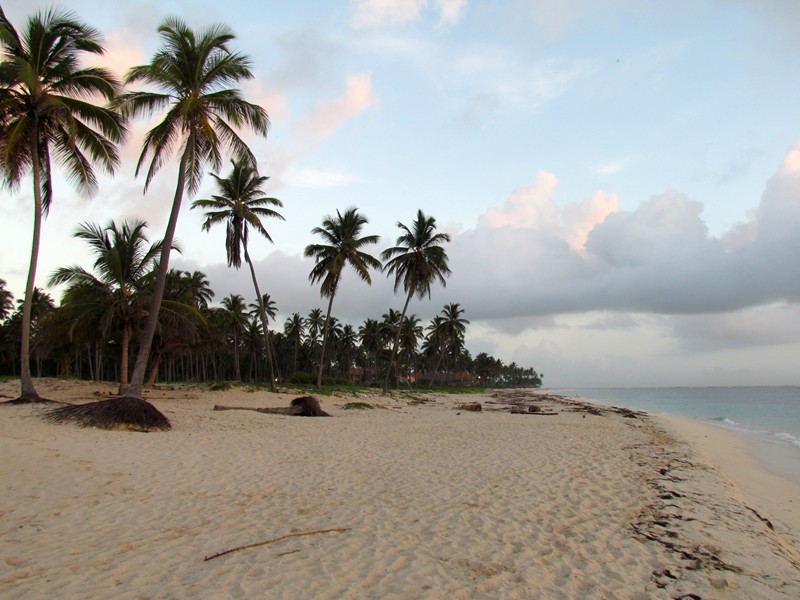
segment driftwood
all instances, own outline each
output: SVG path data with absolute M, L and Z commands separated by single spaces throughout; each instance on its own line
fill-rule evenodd
M 456 405 L 454 408 L 457 410 L 463 410 L 473 412 L 482 412 L 482 405 L 476 402 L 474 403 L 467 403 Z
M 213 559 L 233 552 L 251 548 L 258 547 L 274 543 L 289 538 L 306 536 L 334 532 L 345 532 L 350 530 L 350 528 L 333 528 L 331 529 L 303 532 L 289 534 L 268 540 L 254 543 L 233 548 L 205 557 L 203 561 L 208 561 Z
M 548 410 L 543 410 L 538 406 L 532 405 L 527 407 L 527 410 L 520 408 L 513 408 L 510 410 L 511 414 L 537 415 L 538 416 L 549 416 L 558 415 L 558 413 L 554 411 Z
M 331 415 L 324 411 L 321 407 L 317 399 L 311 396 L 303 396 L 292 400 L 290 407 L 279 407 L 259 408 L 232 406 L 214 405 L 214 411 L 231 410 L 249 410 L 261 413 L 272 414 L 281 414 L 293 416 L 318 417 L 327 417 Z

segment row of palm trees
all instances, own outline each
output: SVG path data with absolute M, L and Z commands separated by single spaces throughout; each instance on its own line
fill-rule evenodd
M 31 331 L 42 220 L 53 202 L 53 163 L 63 168 L 80 190 L 91 192 L 97 188 L 95 165 L 112 174 L 119 164 L 119 147 L 125 140 L 130 120 L 159 114 L 160 120 L 145 135 L 135 174 L 145 171 L 144 192 L 173 153 L 179 157 L 176 187 L 163 240 L 153 245 L 143 243 L 144 222 L 81 226 L 77 235 L 93 245 L 98 257 L 92 273 L 77 266 L 62 268 L 51 276 L 50 284 L 68 284 L 65 300 L 75 324 L 89 322 L 106 333 L 114 321 L 119 328 L 120 390 L 136 409 L 148 411 L 167 428 L 169 423 L 141 398 L 147 369 L 155 373 L 168 345 L 181 343 L 166 336 L 169 321 L 187 321 L 187 314 L 201 309 L 191 303 L 180 306 L 166 294 L 175 276 L 168 268 L 176 229 L 184 195 L 197 193 L 207 164 L 219 172 L 225 154 L 232 156 L 232 173 L 224 177 L 213 173 L 220 194 L 193 202 L 193 207 L 205 210 L 204 230 L 225 223 L 228 265 L 239 269 L 243 258 L 249 268 L 255 292 L 262 342 L 272 387 L 277 379 L 267 311 L 248 249 L 250 229 L 271 241 L 261 218 L 282 216 L 274 210 L 282 202 L 264 195 L 261 186 L 268 178 L 258 175 L 255 156 L 237 132 L 245 128 L 265 137 L 270 123 L 266 110 L 245 100 L 235 85 L 253 77 L 250 59 L 229 47 L 235 35 L 221 24 L 196 33 L 178 18 L 166 18 L 158 29 L 162 44 L 148 63 L 131 68 L 122 82 L 106 69 L 83 65 L 84 54 L 103 54 L 99 32 L 78 20 L 72 13 L 56 9 L 33 14 L 20 34 L 0 9 L 0 169 L 5 185 L 14 189 L 30 174 L 33 185 L 34 207 L 31 258 L 19 326 L 21 401 L 40 401 L 30 370 Z M 379 237 L 360 233 L 368 220 L 354 208 L 327 217 L 313 231 L 323 242 L 309 245 L 304 253 L 316 262 L 309 277 L 328 301 L 320 348 L 316 385 L 322 385 L 334 298 L 347 265 L 365 282 L 371 283 L 370 270 L 383 268 L 407 294 L 383 380 L 384 390 L 399 372 L 395 363 L 409 301 L 414 295 L 429 296 L 432 282 L 444 283 L 450 273 L 443 245 L 450 237 L 436 231 L 435 220 L 420 211 L 411 227 L 398 223 L 402 232 L 395 245 L 380 254 L 385 264 L 365 251 Z M 86 312 L 86 298 L 108 303 L 110 312 L 95 319 Z M 117 261 L 129 252 L 143 274 L 121 272 Z M 136 357 L 129 377 L 127 354 L 135 336 Z M 147 294 L 137 294 L 136 285 L 147 289 Z
M 330 317 L 323 375 L 330 381 L 375 385 L 393 361 L 399 368 L 393 372 L 405 383 L 497 386 L 510 385 L 535 386 L 542 382 L 533 369 L 521 369 L 482 353 L 473 358 L 463 344 L 468 323 L 460 303 L 450 303 L 425 326 L 415 314 L 407 315 L 400 326 L 401 311 L 390 309 L 379 319 L 368 318 L 357 327 Z M 214 294 L 204 273 L 170 270 L 164 298 L 165 307 L 154 343 L 154 357 L 147 382 L 154 382 L 157 373 L 165 380 L 226 381 L 267 382 L 259 304 L 234 293 L 222 299 L 218 306 L 211 305 Z M 37 291 L 33 312 L 33 362 L 36 375 L 69 375 L 97 380 L 118 379 L 123 384 L 126 340 L 132 338 L 135 346 L 138 330 L 130 338 L 123 333 L 130 315 L 147 308 L 153 271 L 124 286 L 114 281 L 103 262 L 103 271 L 72 284 L 57 308 L 48 294 Z M 316 380 L 326 314 L 317 307 L 304 316 L 294 312 L 285 321 L 280 332 L 276 327 L 277 305 L 268 294 L 261 300 L 273 329 L 269 333 L 277 377 L 286 383 L 311 384 Z M 18 335 L 21 311 L 13 312 L 13 298 L 0 279 L 0 320 L 0 360 L 0 372 L 9 374 L 18 370 Z M 394 362 L 391 358 L 399 331 L 400 341 Z M 121 287 L 130 290 L 123 306 Z M 53 278 L 74 268 L 58 268 Z M 118 233 L 125 233 L 125 226 L 116 228 Z
M 29 368 L 31 315 L 42 223 L 53 200 L 53 168 L 60 165 L 81 191 L 92 192 L 97 188 L 95 165 L 112 174 L 119 164 L 119 146 L 126 140 L 129 120 L 158 114 L 162 118 L 146 133 L 135 173 L 145 171 L 145 193 L 156 174 L 175 152 L 179 157 L 177 182 L 142 333 L 126 397 L 139 401 L 169 272 L 169 260 L 184 194 L 198 191 L 207 164 L 219 171 L 224 152 L 255 167 L 257 159 L 237 131 L 247 128 L 264 137 L 270 124 L 266 110 L 245 100 L 234 85 L 253 76 L 249 58 L 229 48 L 235 37 L 227 27 L 218 24 L 196 33 L 178 18 L 166 18 L 158 29 L 162 44 L 148 63 L 131 68 L 122 82 L 107 69 L 84 65 L 85 55 L 103 55 L 100 32 L 77 19 L 74 14 L 56 8 L 30 16 L 24 29 L 18 32 L 0 7 L 0 169 L 5 185 L 15 189 L 29 174 L 33 183 L 34 209 L 31 255 L 22 316 L 20 346 L 21 400 L 40 401 Z M 145 90 L 127 90 L 132 85 L 145 85 Z

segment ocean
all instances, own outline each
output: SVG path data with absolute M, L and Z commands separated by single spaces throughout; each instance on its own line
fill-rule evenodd
M 661 413 L 690 418 L 731 430 L 750 439 L 756 443 L 758 457 L 771 470 L 800 484 L 800 387 L 676 387 L 654 388 L 584 388 L 560 389 L 557 393 L 584 399 L 588 401 L 619 406 L 654 413 Z

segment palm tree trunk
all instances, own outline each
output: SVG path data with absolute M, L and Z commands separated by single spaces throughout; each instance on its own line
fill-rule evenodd
M 329 324 L 334 297 L 334 293 L 331 293 L 323 330 L 323 336 L 320 355 L 320 361 L 316 385 L 317 390 L 321 389 L 324 364 L 325 366 L 324 360 L 327 341 L 329 328 Z
M 124 395 L 127 391 L 128 387 L 129 361 L 129 348 L 131 336 L 131 328 L 129 325 L 125 325 L 122 329 L 121 349 L 120 370 L 120 379 L 118 395 Z
M 163 357 L 163 352 L 157 352 L 153 359 L 150 369 L 149 375 L 146 384 L 147 387 L 152 387 L 155 383 L 158 373 Z
M 238 333 L 234 330 L 234 379 L 237 381 L 241 381 L 241 377 L 239 357 L 239 346 Z
M 153 340 L 157 326 L 159 313 L 169 268 L 169 260 L 184 192 L 189 150 L 193 146 L 194 134 L 189 137 L 179 165 L 178 181 L 167 227 L 162 244 L 160 260 L 153 293 L 150 301 L 149 310 L 130 383 L 125 397 L 141 398 L 146 368 Z
M 262 296 L 258 284 L 254 267 L 249 255 L 246 243 L 243 243 L 244 255 L 250 270 L 259 308 L 260 317 L 262 321 L 264 340 L 264 352 L 267 358 L 269 369 L 271 391 L 276 392 L 275 374 L 274 369 L 271 346 L 269 335 L 268 322 Z
M 41 183 L 41 169 L 38 144 L 34 142 L 32 150 L 34 199 L 35 203 L 34 222 L 30 262 L 23 308 L 21 329 L 20 362 L 21 394 L 20 399 L 27 400 L 36 400 L 41 398 L 35 388 L 30 369 L 30 342 L 32 305 L 38 259 L 43 211 L 42 206 Z
M 387 370 L 384 382 L 383 392 L 387 394 L 388 390 L 389 380 L 392 367 L 395 360 L 401 335 L 403 322 L 411 299 L 414 293 L 414 287 L 412 286 L 409 290 L 406 301 L 403 308 L 394 341 L 392 353 Z

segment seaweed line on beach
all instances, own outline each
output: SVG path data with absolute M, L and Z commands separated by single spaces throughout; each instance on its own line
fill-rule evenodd
M 644 506 L 631 526 L 632 532 L 642 540 L 657 543 L 680 560 L 680 566 L 653 570 L 652 582 L 657 588 L 679 592 L 678 598 L 686 597 L 687 587 L 710 586 L 714 593 L 723 588 L 735 589 L 742 582 L 735 577 L 743 577 L 789 599 L 800 580 L 790 573 L 799 568 L 795 550 L 775 532 L 771 522 L 757 511 L 741 502 L 736 496 L 734 487 L 720 478 L 715 469 L 693 460 L 688 451 L 682 448 L 679 442 L 644 418 L 652 437 L 649 443 L 629 446 L 634 461 L 641 466 L 654 464 L 658 472 L 645 480 L 652 493 L 652 500 Z M 759 563 L 713 535 L 721 529 L 739 531 L 785 560 L 790 568 L 780 573 L 764 572 Z M 718 493 L 699 493 L 698 489 L 708 489 L 707 485 L 697 486 L 701 479 L 713 484 Z

